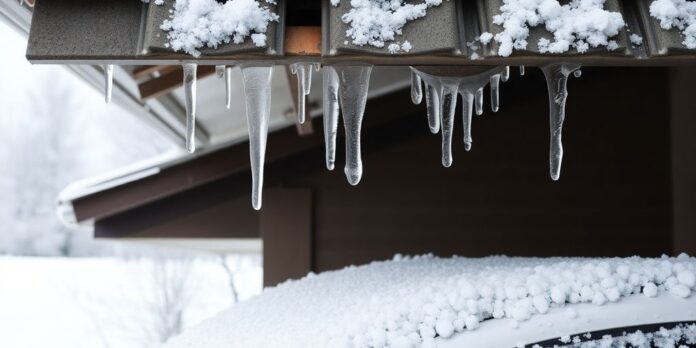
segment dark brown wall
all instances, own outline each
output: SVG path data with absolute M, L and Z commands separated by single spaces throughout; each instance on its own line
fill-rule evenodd
M 668 71 L 663 69 L 588 69 L 580 80 L 570 79 L 568 106 L 564 135 L 565 157 L 560 182 L 553 182 L 548 175 L 548 108 L 545 84 L 537 69 L 529 69 L 526 77 L 519 77 L 513 68 L 513 81 L 503 85 L 501 112 L 493 113 L 487 108 L 483 116 L 475 117 L 473 125 L 474 146 L 469 154 L 463 150 L 460 117 L 455 122 L 454 165 L 447 169 L 440 165 L 440 136 L 428 134 L 424 106 L 421 113 L 405 118 L 386 127 L 365 132 L 363 145 L 365 170 L 362 182 L 356 187 L 349 187 L 342 172 L 343 152 L 337 155 L 337 168 L 333 173 L 322 169 L 323 156 L 317 151 L 306 164 L 318 169 L 283 182 L 285 186 L 309 188 L 313 191 L 314 227 L 314 249 L 313 268 L 319 271 L 391 257 L 395 253 L 417 254 L 431 252 L 442 255 L 482 256 L 492 254 L 542 256 L 561 255 L 614 256 L 635 255 L 655 255 L 671 252 L 672 240 Z M 370 112 L 369 102 L 366 117 L 381 117 Z M 410 102 L 405 93 L 403 103 Z

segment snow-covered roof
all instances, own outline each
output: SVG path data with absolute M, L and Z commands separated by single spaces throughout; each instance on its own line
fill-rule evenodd
M 394 259 L 317 275 L 311 274 L 300 280 L 290 281 L 264 291 L 262 295 L 237 305 L 169 342 L 167 347 L 370 347 L 499 347 L 531 343 L 592 330 L 659 322 L 696 320 L 696 298 L 690 294 L 696 289 L 696 258 L 687 256 L 654 258 L 526 258 L 492 257 L 477 259 L 459 257 L 439 258 L 431 255 L 408 257 L 397 255 Z

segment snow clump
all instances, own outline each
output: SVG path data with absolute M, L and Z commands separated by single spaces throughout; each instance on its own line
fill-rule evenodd
M 604 9 L 605 0 L 573 0 L 562 6 L 558 0 L 504 0 L 504 4 L 500 8 L 501 13 L 493 17 L 493 23 L 503 27 L 503 31 L 497 34 L 492 38 L 499 44 L 498 55 L 506 57 L 511 55 L 514 49 L 520 50 L 527 48 L 530 28 L 543 25 L 547 31 L 553 34 L 553 41 L 542 37 L 537 44 L 541 53 L 563 53 L 575 48 L 578 53 L 584 53 L 591 47 L 605 46 L 609 50 L 615 50 L 619 45 L 611 38 L 617 35 L 625 25 L 622 15 L 618 12 L 608 11 Z M 489 38 L 490 33 L 483 33 L 481 39 Z
M 176 0 L 171 17 L 163 22 L 160 28 L 168 32 L 169 47 L 176 51 L 183 51 L 196 57 L 200 55 L 199 49 L 204 47 L 215 48 L 222 44 L 231 43 L 242 44 L 248 36 L 255 45 L 261 47 L 266 44 L 266 33 L 269 23 L 273 21 L 278 21 L 279 16 L 266 7 L 259 4 L 258 0 L 229 0 L 221 4 L 215 0 Z M 266 3 L 274 4 L 276 1 L 266 0 Z
M 398 255 L 391 261 L 378 262 L 310 276 L 267 289 L 258 297 L 235 305 L 215 318 L 173 340 L 168 347 L 345 347 L 414 347 L 431 345 L 436 337 L 450 337 L 465 331 L 478 329 L 483 321 L 507 318 L 514 325 L 557 308 L 563 310 L 568 320 L 583 320 L 582 316 L 568 304 L 585 303 L 599 305 L 620 301 L 629 296 L 691 296 L 695 288 L 696 257 L 656 258 L 522 258 L 492 257 L 477 259 L 459 257 L 441 258 L 429 255 L 411 257 Z
M 690 49 L 696 49 L 696 2 L 683 0 L 654 0 L 650 6 L 650 15 L 660 21 L 660 25 L 664 30 L 669 30 L 673 28 L 679 29 L 684 37 L 683 44 Z
M 359 46 L 368 45 L 379 48 L 384 47 L 387 42 L 394 41 L 396 36 L 402 34 L 402 29 L 408 22 L 425 16 L 428 8 L 441 5 L 442 0 L 429 0 L 416 4 L 408 4 L 401 0 L 350 0 L 351 9 L 342 16 L 342 21 L 351 26 L 346 31 L 346 36 L 352 39 L 352 43 Z M 394 43 L 388 46 L 388 50 L 392 53 L 400 51 L 409 52 L 411 47 L 410 42 L 405 48 L 403 44 L 397 48 Z M 340 0 L 330 0 L 333 6 L 339 6 Z

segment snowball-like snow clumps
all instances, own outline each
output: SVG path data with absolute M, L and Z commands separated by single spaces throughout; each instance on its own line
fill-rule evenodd
M 427 0 L 417 4 L 408 4 L 401 0 L 350 0 L 351 9 L 342 16 L 342 21 L 351 26 L 346 31 L 346 36 L 352 39 L 352 43 L 359 46 L 369 45 L 380 48 L 384 47 L 386 42 L 394 41 L 396 36 L 402 34 L 402 29 L 408 22 L 425 16 L 428 8 L 441 5 L 442 0 Z M 392 54 L 400 51 L 410 52 L 411 47 L 410 43 L 405 46 L 393 44 L 387 47 Z M 331 0 L 331 4 L 337 6 L 341 0 Z
M 630 333 L 625 333 L 620 336 L 603 335 L 600 339 L 592 340 L 583 340 L 578 336 L 564 338 L 561 342 L 566 343 L 574 342 L 572 344 L 554 345 L 554 347 L 561 348 L 602 348 L 625 347 L 655 347 L 659 348 L 694 347 L 696 344 L 696 324 L 681 324 L 670 329 L 662 328 L 657 332 L 644 333 L 640 330 Z M 537 345 L 535 347 L 541 348 L 541 346 Z
M 176 0 L 171 17 L 163 22 L 161 29 L 167 31 L 170 48 L 176 51 L 183 51 L 194 56 L 200 56 L 199 49 L 204 47 L 215 48 L 222 44 L 232 42 L 236 44 L 243 43 L 246 38 L 250 36 L 255 46 L 264 46 L 266 42 L 266 32 L 270 21 L 276 21 L 280 18 L 268 8 L 260 5 L 257 0 L 231 0 L 221 3 L 214 0 Z M 267 4 L 275 2 L 267 0 Z
M 451 337 L 467 330 L 477 330 L 482 321 L 508 318 L 517 323 L 548 312 L 552 309 L 580 302 L 599 305 L 619 301 L 628 296 L 651 296 L 655 293 L 667 296 L 690 296 L 696 289 L 691 285 L 696 268 L 696 259 L 685 255 L 675 258 L 645 259 L 639 257 L 603 259 L 565 258 L 546 259 L 495 257 L 476 259 L 458 257 L 442 258 L 431 256 L 404 257 L 397 255 L 393 260 L 314 275 L 267 289 L 258 297 L 235 305 L 221 314 L 170 342 L 169 347 L 413 347 L 432 345 L 436 337 Z M 585 320 L 573 307 L 566 307 L 567 320 Z
M 494 40 L 499 44 L 498 55 L 503 56 L 510 56 L 514 49 L 526 49 L 528 45 L 527 39 L 531 28 L 543 25 L 547 31 L 553 34 L 553 41 L 542 37 L 537 44 L 541 53 L 564 53 L 573 48 L 580 53 L 584 53 L 591 47 L 605 46 L 609 51 L 618 48 L 617 42 L 610 39 L 617 35 L 625 25 L 622 15 L 618 12 L 608 11 L 604 9 L 605 0 L 573 0 L 562 6 L 558 0 L 504 0 L 504 4 L 500 8 L 501 13 L 493 17 L 493 23 L 503 27 L 503 31 L 495 35 Z M 488 37 L 481 34 L 482 38 Z
M 696 2 L 683 0 L 654 0 L 650 6 L 650 15 L 660 21 L 660 26 L 664 29 L 668 30 L 674 28 L 680 30 L 684 37 L 683 44 L 690 49 L 696 49 Z

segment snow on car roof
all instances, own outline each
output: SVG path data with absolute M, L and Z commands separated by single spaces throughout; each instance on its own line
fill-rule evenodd
M 564 319 L 581 319 L 577 305 L 596 307 L 637 298 L 649 302 L 667 298 L 693 304 L 693 299 L 686 300 L 696 288 L 696 259 L 683 254 L 675 258 L 515 258 L 499 256 L 478 259 L 458 257 L 441 258 L 430 255 L 411 257 L 395 256 L 393 260 L 377 262 L 316 275 L 311 273 L 303 279 L 285 282 L 277 287 L 266 289 L 262 295 L 234 306 L 212 319 L 169 342 L 168 347 L 426 347 L 484 329 L 493 322 L 503 322 L 514 327 L 536 318 L 562 311 Z M 684 314 L 693 318 L 696 314 L 693 309 Z

